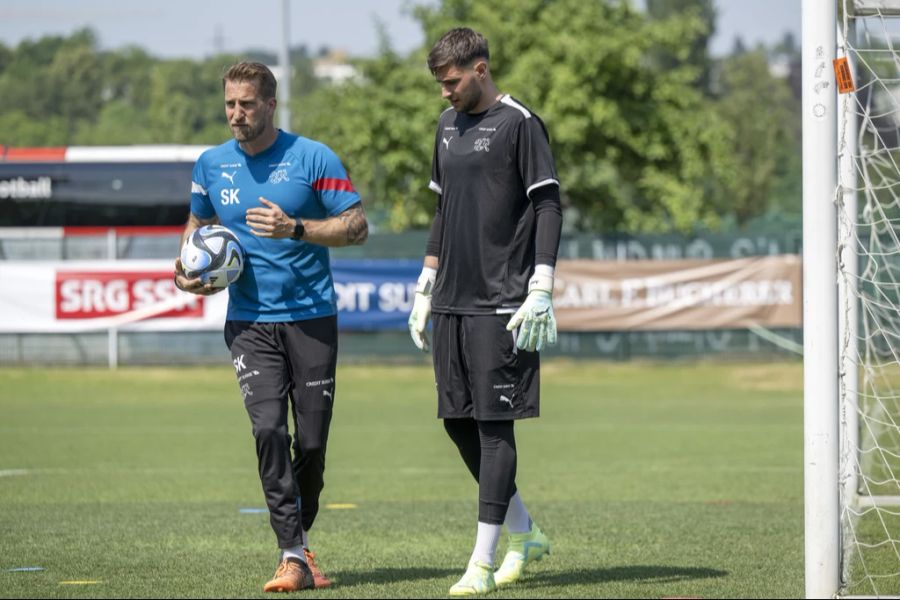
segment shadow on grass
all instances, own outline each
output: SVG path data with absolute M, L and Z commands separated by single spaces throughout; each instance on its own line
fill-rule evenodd
M 631 581 L 647 583 L 671 583 L 699 579 L 723 577 L 729 575 L 727 571 L 698 567 L 678 567 L 651 565 L 633 565 L 627 566 L 591 569 L 580 569 L 547 573 L 536 572 L 525 580 L 530 587 L 543 586 L 566 586 L 584 584 L 597 584 L 606 582 L 625 581 Z
M 629 581 L 658 584 L 680 582 L 698 579 L 723 577 L 729 575 L 727 571 L 698 567 L 678 567 L 651 565 L 633 565 L 627 566 L 591 569 L 566 570 L 549 573 L 537 572 L 526 576 L 523 582 L 530 587 L 542 587 L 598 584 L 619 581 Z M 369 571 L 335 571 L 332 578 L 341 586 L 351 586 L 363 584 L 386 584 L 443 578 L 458 574 L 458 569 L 427 568 L 413 568 L 382 568 Z
M 454 574 L 458 574 L 459 569 L 423 568 L 380 568 L 369 571 L 336 571 L 329 576 L 342 586 L 351 586 L 359 584 L 388 584 L 392 583 L 444 578 Z

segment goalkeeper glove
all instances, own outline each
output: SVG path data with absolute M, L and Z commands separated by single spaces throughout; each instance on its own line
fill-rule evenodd
M 436 269 L 424 267 L 418 279 L 413 308 L 408 320 L 408 325 L 412 339 L 417 348 L 428 353 L 430 345 L 426 329 L 431 313 L 431 297 L 436 275 Z
M 537 265 L 533 276 L 529 281 L 527 298 L 508 323 L 507 330 L 512 331 L 521 326 L 517 337 L 516 344 L 518 348 L 528 351 L 540 351 L 546 346 L 555 344 L 557 340 L 557 328 L 552 306 L 552 297 L 554 268 L 548 265 Z

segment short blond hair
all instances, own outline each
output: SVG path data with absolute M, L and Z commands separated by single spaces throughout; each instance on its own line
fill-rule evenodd
M 255 84 L 260 95 L 265 101 L 276 97 L 277 83 L 274 75 L 268 67 L 262 63 L 256 62 L 242 61 L 231 66 L 226 70 L 223 76 L 222 83 L 224 89 L 227 82 L 251 82 Z

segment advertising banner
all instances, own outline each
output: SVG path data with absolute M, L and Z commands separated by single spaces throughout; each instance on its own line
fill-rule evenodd
M 0 262 L 0 333 L 57 333 L 99 331 L 114 328 L 130 331 L 172 331 L 222 329 L 227 305 L 227 292 L 206 297 L 185 293 L 175 287 L 173 277 L 173 262 L 164 260 L 131 260 L 127 261 L 42 261 Z
M 802 322 L 801 261 L 795 254 L 725 260 L 619 261 L 585 260 L 559 260 L 554 292 L 554 309 L 560 331 L 699 330 L 754 327 L 800 327 Z M 175 289 L 170 260 L 122 260 L 118 261 L 0 261 L 0 333 L 55 333 L 98 331 L 114 328 L 129 331 L 221 330 L 227 310 L 227 291 L 203 298 Z M 339 260 L 332 263 L 341 329 L 346 331 L 405 330 L 421 265 L 421 260 Z
M 342 330 L 362 331 L 396 329 L 407 329 L 407 322 L 413 304 L 417 279 L 422 267 L 422 260 L 344 260 L 332 260 L 332 270 L 338 299 L 339 325 Z
M 798 255 L 776 255 L 727 260 L 666 260 L 618 261 L 576 260 L 559 261 L 554 289 L 554 310 L 560 331 L 710 330 L 746 328 L 752 326 L 798 328 L 802 326 L 802 264 Z

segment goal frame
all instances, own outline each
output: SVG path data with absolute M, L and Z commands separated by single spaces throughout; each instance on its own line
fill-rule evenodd
M 803 252 L 804 442 L 804 523 L 805 597 L 810 598 L 829 598 L 836 594 L 840 585 L 840 521 L 838 481 L 839 471 L 838 321 L 837 280 L 837 211 L 833 198 L 837 185 L 837 96 L 832 65 L 837 53 L 837 0 L 802 0 L 802 108 Z
M 857 176 L 854 162 L 858 133 L 855 111 L 847 110 L 853 96 L 838 96 L 832 63 L 839 56 L 846 56 L 853 64 L 853 56 L 847 50 L 848 42 L 856 44 L 854 19 L 839 20 L 839 2 L 852 12 L 853 17 L 900 16 L 900 0 L 802 0 L 803 254 L 804 390 L 804 505 L 805 597 L 810 598 L 836 597 L 842 587 L 842 503 L 853 506 L 898 504 L 900 498 L 859 496 L 855 460 L 859 445 L 858 400 L 859 396 L 858 331 L 859 307 L 857 289 L 859 254 L 855 243 L 842 244 L 841 240 L 857 240 Z

